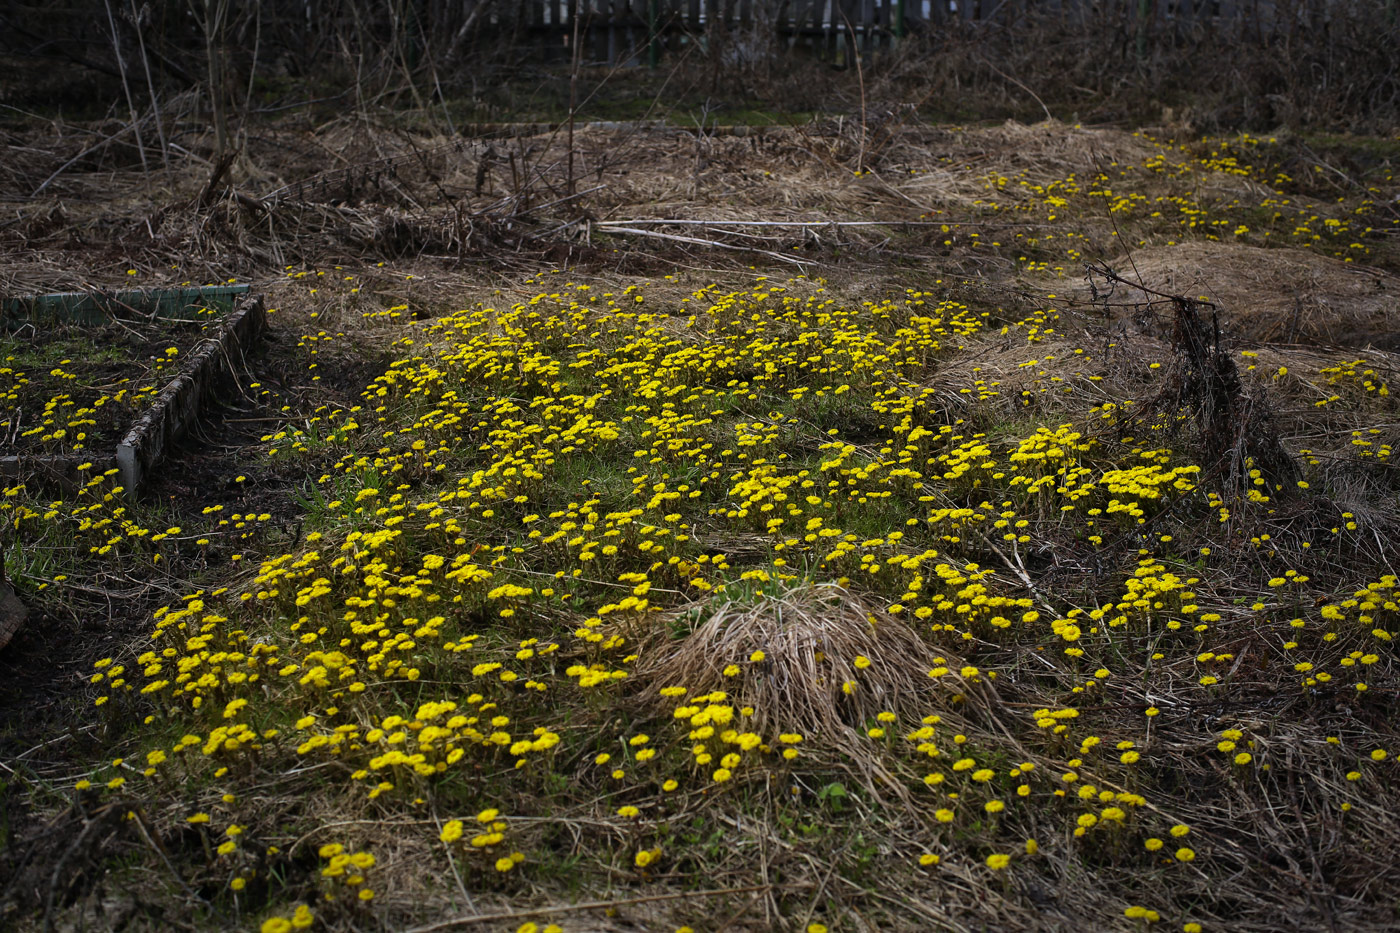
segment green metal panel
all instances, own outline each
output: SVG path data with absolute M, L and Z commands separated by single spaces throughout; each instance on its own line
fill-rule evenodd
M 241 284 L 208 287 L 102 290 L 17 297 L 0 301 L 0 326 L 11 331 L 28 324 L 100 324 L 115 318 L 157 319 L 174 322 L 199 322 L 228 313 L 239 297 L 249 292 L 250 285 Z

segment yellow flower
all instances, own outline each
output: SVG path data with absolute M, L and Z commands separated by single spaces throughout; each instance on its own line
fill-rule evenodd
M 987 866 L 993 870 L 1003 870 L 1008 866 L 1011 860 L 1011 856 L 1006 854 L 995 853 L 987 856 L 986 861 Z
M 1125 909 L 1124 913 L 1127 918 L 1132 919 L 1140 919 L 1147 923 L 1154 923 L 1160 921 L 1160 916 L 1157 912 L 1138 905 L 1134 905 Z
M 441 841 L 448 844 L 454 843 L 462 838 L 464 832 L 462 820 L 452 820 L 443 826 L 440 836 Z

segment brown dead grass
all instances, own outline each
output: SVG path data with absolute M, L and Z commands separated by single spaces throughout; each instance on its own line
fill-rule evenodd
M 697 607 L 703 621 L 681 640 L 656 642 L 642 654 L 637 673 L 658 687 L 685 686 L 692 695 L 727 692 L 741 705 L 753 707 L 753 727 L 762 732 L 791 731 L 820 742 L 843 745 L 858 737 L 857 730 L 873 726 L 879 712 L 911 713 L 926 708 L 935 686 L 927 675 L 934 662 L 927 645 L 907 624 L 856 594 L 835 585 L 808 585 L 732 600 Z M 729 665 L 739 665 L 741 674 L 725 676 Z M 858 658 L 868 659 L 868 667 L 857 667 Z M 759 662 L 750 658 L 761 650 Z
M 1038 417 L 1076 419 L 1095 406 L 1150 394 L 1153 378 L 1147 366 L 1147 357 L 1163 349 L 1163 343 L 1148 335 L 1140 335 L 1130 350 L 1101 339 L 1096 345 L 1082 340 L 1050 339 L 1037 344 L 1031 355 L 1020 333 L 993 334 L 972 338 L 962 352 L 935 371 L 925 385 L 936 390 L 941 404 L 949 410 L 982 423 Z
M 1351 264 L 1310 251 L 1290 248 L 1264 248 L 1232 243 L 1190 242 L 1175 246 L 1143 248 L 1110 264 L 1124 277 L 1140 277 L 1142 284 L 1160 291 L 1208 300 L 1218 306 L 1222 325 L 1246 340 L 1287 344 L 1324 344 L 1353 348 L 1374 347 L 1387 350 L 1400 349 L 1400 320 L 1396 296 L 1400 294 L 1400 277 L 1383 270 Z M 1077 300 L 1089 300 L 1087 285 L 1073 291 Z

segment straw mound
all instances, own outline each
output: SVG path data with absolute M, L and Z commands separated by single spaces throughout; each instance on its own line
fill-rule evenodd
M 1263 342 L 1322 343 L 1348 347 L 1374 346 L 1386 350 L 1400 350 L 1400 311 L 1397 307 L 1400 278 L 1375 269 L 1353 265 L 1309 251 L 1289 248 L 1268 249 L 1228 243 L 1189 243 L 1178 246 L 1143 249 L 1110 265 L 1129 279 L 1140 274 L 1143 284 L 1161 291 L 1196 298 L 1203 296 L 1219 306 L 1221 323 L 1239 335 Z M 1076 297 L 1087 301 L 1089 294 L 1087 286 L 1076 291 Z
M 1009 120 L 999 126 L 967 131 L 964 142 L 979 147 L 1006 163 L 998 166 L 1006 173 L 1013 165 L 1016 170 L 1026 169 L 1038 178 L 1061 179 L 1072 173 L 1088 176 L 1093 174 L 1096 163 L 1104 167 L 1114 162 L 1127 164 L 1139 162 L 1157 152 L 1157 147 L 1145 136 L 1114 128 L 1085 128 L 1051 119 L 1031 125 Z
M 908 625 L 839 586 L 824 584 L 799 586 L 776 595 L 765 594 L 705 607 L 703 621 L 683 639 L 658 644 L 643 653 L 637 672 L 650 685 L 687 687 L 693 694 L 724 690 L 737 705 L 752 706 L 754 726 L 763 731 L 797 731 L 812 741 L 840 744 L 854 736 L 856 729 L 872 725 L 878 712 L 887 711 L 918 717 L 926 713 L 936 685 L 927 675 L 934 662 L 926 645 Z M 730 665 L 739 665 L 740 674 L 727 678 L 723 671 Z M 761 662 L 750 661 L 756 650 L 764 652 Z M 869 666 L 857 667 L 857 658 L 868 658 Z M 842 687 L 848 682 L 855 686 L 849 694 Z

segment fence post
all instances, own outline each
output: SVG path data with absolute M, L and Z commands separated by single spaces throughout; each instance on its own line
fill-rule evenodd
M 1137 9 L 1137 21 L 1136 54 L 1140 63 L 1146 58 L 1146 51 L 1148 20 L 1150 9 L 1150 0 L 1138 0 Z
M 657 68 L 659 63 L 658 8 L 660 0 L 647 0 L 648 30 L 649 39 L 648 50 L 648 66 L 653 69 Z
M 894 11 L 894 35 L 897 40 L 902 40 L 905 36 L 905 6 L 906 0 L 896 0 Z

